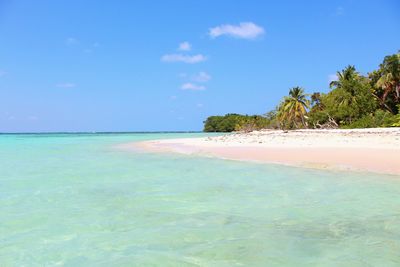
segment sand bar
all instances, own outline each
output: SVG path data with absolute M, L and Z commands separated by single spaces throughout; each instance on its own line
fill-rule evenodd
M 135 146 L 152 152 L 174 152 L 186 154 L 192 154 L 229 159 L 283 164 L 313 168 L 352 170 L 400 175 L 400 128 L 374 128 L 372 129 L 330 130 L 297 130 L 285 132 L 281 130 L 265 130 L 248 133 L 240 133 L 224 134 L 220 136 L 196 138 L 171 139 L 148 141 L 136 143 Z

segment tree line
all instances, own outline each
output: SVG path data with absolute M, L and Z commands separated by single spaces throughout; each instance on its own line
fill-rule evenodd
M 275 109 L 263 115 L 250 115 L 228 114 L 224 116 L 210 116 L 204 123 L 204 131 L 210 132 L 250 131 L 264 128 L 287 129 L 312 128 L 359 128 L 382 127 L 400 127 L 400 51 L 396 54 L 386 56 L 378 69 L 364 75 L 360 74 L 352 64 L 337 73 L 337 79 L 329 84 L 330 89 L 328 93 L 315 92 L 311 94 L 306 94 L 304 89 L 298 86 L 291 88 L 288 95 L 284 97 Z
M 227 114 L 224 116 L 212 116 L 208 117 L 204 123 L 204 132 L 221 132 L 244 131 L 249 131 L 262 129 L 267 128 L 270 124 L 266 117 L 260 115 L 256 115 L 248 116 L 250 115 L 231 114 Z

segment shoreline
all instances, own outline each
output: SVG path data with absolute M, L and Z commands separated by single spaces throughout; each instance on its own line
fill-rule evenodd
M 192 138 L 168 139 L 145 141 L 127 145 L 148 151 L 160 153 L 169 152 L 244 161 L 278 164 L 308 168 L 334 170 L 362 171 L 385 174 L 400 175 L 400 128 L 372 128 L 368 129 L 312 130 L 294 130 L 286 132 L 279 130 L 265 130 L 246 133 L 233 133 L 210 137 Z

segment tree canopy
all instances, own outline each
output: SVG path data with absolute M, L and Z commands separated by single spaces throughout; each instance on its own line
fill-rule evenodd
M 400 127 L 400 51 L 396 54 L 386 56 L 378 69 L 371 72 L 366 76 L 360 74 L 354 65 L 349 65 L 336 73 L 337 79 L 329 83 L 330 91 L 326 93 L 316 92 L 307 95 L 304 89 L 298 86 L 291 88 L 287 96 L 283 97 L 276 109 L 269 112 L 265 116 L 255 115 L 251 116 L 235 114 L 228 114 L 224 116 L 210 116 L 205 122 L 204 131 L 226 132 L 243 130 L 248 131 L 256 129 L 269 128 L 294 129 L 303 128 L 319 128 L 330 127 L 353 128 L 384 127 Z
M 278 109 L 278 119 L 282 126 L 282 128 L 293 128 L 306 127 L 307 125 L 305 116 L 309 107 L 309 102 L 310 102 L 304 92 L 304 89 L 300 87 L 294 87 L 289 90 L 289 96 L 285 96 Z
M 265 128 L 270 124 L 268 118 L 259 115 L 255 115 L 249 116 L 250 115 L 231 114 L 227 114 L 224 116 L 212 116 L 208 117 L 204 123 L 204 132 L 221 132 L 244 131 L 250 131 Z

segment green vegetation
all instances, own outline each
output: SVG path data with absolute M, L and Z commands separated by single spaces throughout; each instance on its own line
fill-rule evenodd
M 243 131 L 250 131 L 258 129 L 266 128 L 271 122 L 265 117 L 258 115 L 248 116 L 250 115 L 228 114 L 224 116 L 209 116 L 205 122 L 204 131 L 207 132 L 222 132 Z
M 309 101 L 304 93 L 304 89 L 299 87 L 295 87 L 289 90 L 289 96 L 284 97 L 284 98 L 277 110 L 278 110 L 277 115 L 278 119 L 281 123 L 281 128 L 298 128 L 307 126 L 306 119 L 306 114 L 309 107 Z
M 263 116 L 257 115 L 252 116 L 235 114 L 228 114 L 224 116 L 210 116 L 205 122 L 204 132 L 215 131 L 219 132 L 242 131 L 248 131 L 266 128 L 295 129 L 304 128 L 359 128 L 382 127 L 400 127 L 400 51 L 396 54 L 386 56 L 378 70 L 374 70 L 366 76 L 360 74 L 355 67 L 350 65 L 341 71 L 337 73 L 337 80 L 331 82 L 329 86 L 331 90 L 327 93 L 315 92 L 311 94 L 305 94 L 303 88 L 297 86 L 289 89 L 289 95 L 284 97 L 275 110 L 269 112 Z
M 342 71 L 337 73 L 338 80 L 330 83 L 332 90 L 326 94 L 319 93 L 319 100 L 320 102 L 318 108 L 312 108 L 308 114 L 310 126 L 314 128 L 324 124 L 330 120 L 338 125 L 348 125 L 369 114 L 373 113 L 377 108 L 377 101 L 373 94 L 373 90 L 367 78 L 360 75 L 356 70 L 354 66 L 348 66 Z

